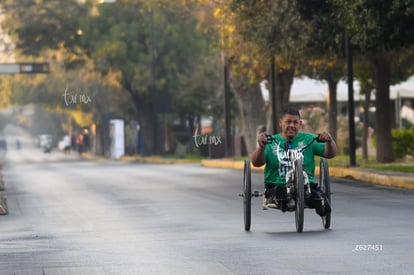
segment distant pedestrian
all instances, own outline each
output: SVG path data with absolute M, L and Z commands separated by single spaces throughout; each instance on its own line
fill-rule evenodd
M 88 129 L 84 129 L 83 137 L 84 151 L 85 152 L 89 152 L 90 148 L 90 137 Z
M 79 134 L 77 137 L 76 141 L 77 149 L 80 155 L 81 154 L 82 154 L 84 150 L 84 139 L 83 134 Z

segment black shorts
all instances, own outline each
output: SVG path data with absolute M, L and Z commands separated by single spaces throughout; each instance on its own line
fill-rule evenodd
M 281 201 L 286 199 L 287 191 L 286 186 L 284 185 L 279 185 L 271 184 L 267 183 L 266 185 L 265 183 L 265 197 L 267 198 L 271 196 L 275 197 L 277 201 Z M 306 204 L 307 204 L 309 208 L 315 208 L 319 207 L 323 198 L 319 189 L 318 185 L 314 183 L 310 183 L 311 194 L 309 198 L 306 199 Z

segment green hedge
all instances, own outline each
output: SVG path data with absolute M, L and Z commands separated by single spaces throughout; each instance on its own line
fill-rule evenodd
M 402 128 L 401 130 L 394 129 L 392 130 L 393 146 L 393 152 L 395 157 L 398 158 L 403 158 L 408 155 L 413 156 L 414 156 L 414 127 L 409 128 L 411 129 Z

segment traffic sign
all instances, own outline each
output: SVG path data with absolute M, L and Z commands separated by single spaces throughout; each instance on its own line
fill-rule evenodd
M 47 63 L 0 63 L 0 74 L 26 74 L 49 73 L 49 64 Z

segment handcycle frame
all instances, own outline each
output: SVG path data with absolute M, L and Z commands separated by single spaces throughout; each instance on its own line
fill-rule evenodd
M 293 200 L 295 204 L 294 208 L 295 214 L 296 231 L 299 233 L 303 232 L 305 201 L 305 196 L 310 196 L 310 184 L 307 178 L 307 174 L 303 170 L 303 159 L 300 157 L 302 152 L 312 145 L 313 142 L 318 141 L 318 137 L 316 137 L 309 144 L 299 149 L 289 149 L 288 154 L 291 169 L 286 176 L 286 197 Z M 242 194 L 239 195 L 243 197 L 244 231 L 250 231 L 251 225 L 251 203 L 252 197 L 264 196 L 258 191 L 252 192 L 251 167 L 250 160 L 244 160 L 244 166 L 242 188 Z M 331 203 L 331 190 L 330 185 L 328 163 L 326 159 L 322 157 L 320 161 L 319 180 L 320 190 L 323 196 L 322 200 L 327 200 L 330 205 Z M 331 224 L 331 211 L 322 216 L 322 222 L 325 229 L 329 229 Z M 271 136 L 267 135 L 268 143 L 275 141 L 277 146 L 280 144 Z

